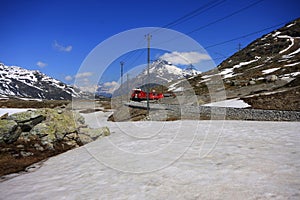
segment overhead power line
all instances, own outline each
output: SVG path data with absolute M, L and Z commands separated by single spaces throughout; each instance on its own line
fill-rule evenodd
M 229 14 L 223 17 L 218 19 L 203 26 L 197 28 L 185 34 L 188 35 L 189 35 L 193 33 L 203 29 L 217 23 L 227 19 L 244 11 L 258 4 L 263 1 L 265 0 L 258 0 L 260 1 L 256 1 L 244 7 Z M 162 43 L 166 43 L 172 41 L 181 37 L 184 37 L 181 35 L 176 37 L 175 37 L 168 40 Z
M 220 0 L 216 1 L 211 1 L 208 3 L 204 5 L 189 13 L 188 13 L 181 17 L 163 26 L 163 28 L 169 28 L 175 26 L 184 22 L 192 18 L 204 13 L 205 12 L 221 4 L 227 0 L 218 1 Z
M 207 27 L 222 21 L 233 16 L 242 12 L 260 3 L 265 0 L 260 0 L 258 1 L 257 1 L 248 5 L 249 6 L 244 7 L 221 18 L 214 21 L 203 26 L 197 28 L 187 33 L 188 35 L 192 33 L 196 32 Z
M 231 39 L 218 43 L 204 47 L 206 49 L 221 45 L 234 41 L 244 38 L 249 37 L 249 36 L 257 34 L 265 31 L 271 29 L 275 29 L 273 28 L 278 27 L 287 23 L 289 22 L 282 22 L 282 23 L 271 26 L 257 31 L 247 34 Z

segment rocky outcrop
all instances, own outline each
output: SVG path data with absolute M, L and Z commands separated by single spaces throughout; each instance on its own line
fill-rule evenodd
M 45 148 L 55 150 L 55 145 L 60 144 L 75 147 L 91 142 L 97 139 L 110 134 L 109 129 L 106 127 L 95 129 L 91 129 L 84 124 L 84 118 L 79 113 L 64 109 L 57 109 L 43 108 L 45 109 L 30 110 L 25 112 L 17 113 L 1 118 L 0 123 L 0 143 L 9 144 L 16 142 L 18 140 L 24 141 L 25 143 L 34 140 L 39 142 L 35 146 L 40 149 Z
M 20 135 L 22 131 L 18 124 L 13 120 L 0 120 L 0 143 L 3 142 L 7 143 L 8 144 L 12 143 L 17 140 Z
M 94 140 L 96 140 L 102 137 L 110 135 L 110 131 L 108 127 L 104 127 L 95 129 L 85 128 L 80 128 L 79 130 L 79 134 L 78 134 L 80 141 L 84 144 L 88 143 Z

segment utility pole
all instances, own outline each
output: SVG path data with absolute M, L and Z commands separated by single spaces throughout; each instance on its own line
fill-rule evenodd
M 149 86 L 150 78 L 149 79 L 150 73 L 149 75 L 150 61 L 150 41 L 152 36 L 149 34 L 147 34 L 146 37 L 148 45 L 147 46 L 148 51 L 147 62 L 147 84 L 146 82 L 147 86 L 147 115 L 149 116 L 150 107 L 149 102 L 149 93 L 150 95 L 149 88 L 150 90 Z
M 129 73 L 125 74 L 127 75 L 127 91 L 126 89 L 127 95 L 127 101 L 129 101 L 129 99 L 128 96 L 129 98 L 128 94 L 128 92 L 130 96 L 129 83 Z
M 121 102 L 122 100 L 122 96 L 123 90 L 122 92 L 123 86 L 123 70 L 124 62 L 122 61 L 120 62 L 121 68 L 121 72 L 120 77 L 121 75 L 120 79 L 121 77 L 121 84 L 120 88 Z

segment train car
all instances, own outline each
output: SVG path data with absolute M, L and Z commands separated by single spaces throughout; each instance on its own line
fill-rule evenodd
M 142 101 L 147 100 L 147 92 L 144 91 L 139 88 L 133 89 L 133 92 L 132 92 L 130 100 L 135 101 Z M 149 100 L 157 100 L 165 97 L 164 96 L 162 93 L 157 93 L 154 91 L 153 91 L 149 93 Z

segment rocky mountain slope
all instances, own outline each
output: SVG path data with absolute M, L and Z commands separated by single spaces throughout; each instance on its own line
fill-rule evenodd
M 34 98 L 39 99 L 54 99 L 59 100 L 66 99 L 70 99 L 73 97 L 78 97 L 82 94 L 78 89 L 74 88 L 48 76 L 38 71 L 24 69 L 20 67 L 14 66 L 7 66 L 1 63 L 0 64 L 0 96 L 9 97 L 13 96 L 14 97 Z
M 217 68 L 201 74 L 192 78 L 188 79 L 199 99 L 199 103 L 211 102 L 210 93 L 219 91 L 225 89 L 227 99 L 236 98 L 241 98 L 248 103 L 252 105 L 252 108 L 291 110 L 300 110 L 300 87 L 300 18 L 287 24 L 281 28 L 263 36 L 252 42 L 245 48 L 239 51 L 221 63 Z M 208 90 L 208 85 L 213 85 L 217 79 L 221 79 L 224 83 L 219 87 Z M 175 82 L 169 88 L 174 91 L 182 85 Z

